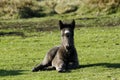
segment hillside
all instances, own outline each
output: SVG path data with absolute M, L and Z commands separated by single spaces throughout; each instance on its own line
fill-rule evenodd
M 0 0 L 0 19 L 13 19 L 26 18 L 39 17 L 43 17 L 57 15 L 61 15 L 63 14 L 70 15 L 78 17 L 86 15 L 95 16 L 97 16 L 115 14 L 117 13 L 118 15 L 120 12 L 120 0 L 49 0 L 51 1 L 47 0 Z

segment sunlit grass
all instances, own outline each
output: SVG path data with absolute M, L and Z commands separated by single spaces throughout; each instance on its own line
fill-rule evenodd
M 75 45 L 77 49 L 80 64 L 81 68 L 73 70 L 69 72 L 65 73 L 59 73 L 55 70 L 51 71 L 41 71 L 33 73 L 31 70 L 35 65 L 40 63 L 48 50 L 54 46 L 59 45 L 60 45 L 60 32 L 59 30 L 51 31 L 35 32 L 27 33 L 27 37 L 17 36 L 1 36 L 0 39 L 0 80 L 22 80 L 20 79 L 27 80 L 75 80 L 86 80 L 86 79 L 90 80 L 94 80 L 98 79 L 103 80 L 113 80 L 111 79 L 119 80 L 120 78 L 120 52 L 119 53 L 120 45 L 120 26 L 116 27 L 90 27 L 76 28 L 75 31 Z

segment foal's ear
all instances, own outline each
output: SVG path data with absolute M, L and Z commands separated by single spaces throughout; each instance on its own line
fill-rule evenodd
M 75 26 L 75 21 L 74 18 L 71 24 L 73 26 L 71 26 L 74 30 Z
M 62 21 L 60 20 L 59 19 L 59 24 L 60 30 L 63 29 L 64 25 Z

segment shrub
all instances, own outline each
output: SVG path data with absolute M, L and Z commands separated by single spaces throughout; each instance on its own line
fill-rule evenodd
M 112 14 L 117 12 L 120 11 L 120 0 L 0 0 L 0 19 L 10 19 L 23 18 L 40 17 L 52 15 L 57 14 L 62 14 L 69 13 L 73 12 L 78 15 L 83 14 L 81 15 L 91 14 L 95 14 L 93 15 L 100 14 Z
M 38 4 L 36 0 L 32 1 L 34 0 L 0 0 L 0 17 L 4 19 L 8 19 L 11 18 L 9 19 L 14 18 L 24 18 L 35 17 L 39 17 L 44 15 L 45 14 L 41 13 L 42 9 L 42 7 Z
M 119 3 L 120 5 L 120 0 L 85 0 L 82 2 L 83 4 L 82 8 L 85 9 L 87 14 L 88 11 L 88 13 L 92 12 L 101 13 L 110 14 L 115 13 L 119 10 L 120 6 Z M 83 9 L 82 11 L 84 11 Z M 86 10 L 86 9 L 87 9 L 88 10 Z
M 24 2 L 24 4 L 19 6 L 18 9 L 19 13 L 18 13 L 20 16 L 20 18 L 24 18 L 37 17 L 46 16 L 44 15 L 46 14 L 42 13 L 43 9 L 41 5 L 40 7 L 39 3 L 38 5 L 37 2 L 35 2 L 31 0 L 32 1 L 29 0 L 28 2 Z

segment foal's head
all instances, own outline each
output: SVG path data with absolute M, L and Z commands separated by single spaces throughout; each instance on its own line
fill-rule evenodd
M 72 23 L 68 24 L 64 24 L 60 19 L 59 23 L 60 29 L 61 30 L 62 42 L 63 47 L 68 51 L 69 50 L 74 46 L 74 31 L 75 25 L 75 21 L 73 19 Z

